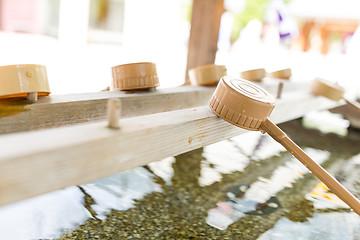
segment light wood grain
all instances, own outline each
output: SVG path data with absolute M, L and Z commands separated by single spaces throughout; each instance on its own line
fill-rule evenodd
M 213 87 L 187 86 L 163 89 L 158 89 L 155 91 L 136 91 L 131 92 L 109 91 L 105 91 L 93 93 L 88 93 L 65 95 L 56 95 L 40 98 L 36 103 L 30 104 L 26 101 L 12 101 L 0 100 L 0 134 L 57 127 L 74 124 L 104 120 L 107 116 L 106 108 L 108 100 L 114 98 L 120 99 L 122 106 L 121 118 L 125 118 L 142 115 L 168 111 L 205 105 L 210 98 L 215 88 Z M 285 84 L 284 91 L 291 91 L 295 89 L 307 88 L 310 81 L 295 83 L 290 82 Z M 6 105 L 11 103 L 11 107 L 16 106 L 20 106 L 22 111 L 16 112 L 12 115 L 2 117 L 1 113 L 6 110 Z M 269 80 L 260 85 L 275 95 L 276 95 L 277 82 Z
M 121 112 L 121 103 L 119 99 L 112 99 L 108 100 L 107 110 L 108 114 L 108 126 L 109 128 L 118 129 L 119 127 L 119 123 Z
M 246 131 L 233 126 L 217 117 L 213 113 L 207 106 L 199 107 L 128 118 L 120 120 L 120 130 L 108 129 L 106 121 L 52 129 L 30 132 L 9 134 L 0 136 L 0 194 L 0 205 L 9 203 L 72 185 L 81 184 L 124 171 L 172 156 L 176 155 L 244 133 Z M 298 92 L 297 93 L 283 94 L 283 98 L 278 101 L 271 118 L 276 124 L 300 117 L 309 111 L 332 108 L 337 104 L 327 99 L 314 97 L 310 93 Z
M 211 87 L 184 86 L 175 88 L 163 89 L 158 89 L 155 91 L 136 91 L 131 92 L 109 91 L 105 91 L 93 93 L 88 93 L 65 95 L 56 95 L 40 98 L 33 104 L 20 100 L 16 102 L 12 101 L 0 100 L 0 108 L 17 106 L 23 107 L 23 111 L 7 116 L 0 117 L 0 134 L 49 128 L 73 124 L 96 121 L 105 119 L 107 115 L 106 108 L 108 99 L 117 98 L 121 100 L 122 104 L 122 117 L 129 117 L 167 111 L 204 105 L 212 94 L 215 88 Z

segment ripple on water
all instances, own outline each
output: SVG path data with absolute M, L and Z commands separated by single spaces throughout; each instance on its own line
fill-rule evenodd
M 231 224 L 248 214 L 256 214 L 261 215 L 266 213 L 269 214 L 280 205 L 274 196 L 286 187 L 291 188 L 294 182 L 308 172 L 308 171 L 299 161 L 293 158 L 291 160 L 286 162 L 284 166 L 280 166 L 274 171 L 269 179 L 261 177 L 249 186 L 240 185 L 239 187 L 233 187 L 226 192 L 229 199 L 229 201 L 216 203 L 217 207 L 209 210 L 206 222 L 210 225 L 221 230 L 225 230 Z M 328 159 L 330 154 L 326 151 L 307 148 L 305 150 L 314 160 L 320 164 Z
M 88 219 L 92 217 L 88 209 L 84 207 L 84 195 L 78 187 L 73 186 L 62 190 L 56 191 L 9 205 L 0 208 L 0 239 L 13 240 L 46 239 L 51 239 L 58 238 L 65 233 L 74 230 Z M 143 168 L 137 168 L 130 171 L 118 174 L 83 185 L 82 187 L 90 197 L 94 200 L 94 204 L 90 207 L 95 211 L 97 219 L 105 219 L 107 214 L 111 209 L 120 210 L 126 210 L 134 206 L 134 200 L 139 199 L 153 191 L 161 191 L 161 187 L 153 181 L 153 175 Z
M 345 237 L 340 239 L 356 239 L 360 236 L 354 226 L 360 224 L 357 216 L 348 212 L 336 212 L 326 213 L 317 204 L 320 199 L 310 195 L 318 189 L 324 191 L 316 194 L 325 196 L 321 201 L 332 198 L 331 193 L 321 186 L 310 189 L 317 184 L 314 178 L 307 187 L 309 176 L 307 169 L 287 153 L 282 153 L 284 148 L 266 135 L 252 132 L 232 139 L 208 146 L 201 150 L 150 164 L 148 168 L 139 168 L 90 183 L 82 185 L 83 193 L 79 188 L 74 186 L 11 205 L 0 208 L 0 239 L 12 240 L 47 238 L 57 238 L 65 232 L 77 229 L 69 234 L 76 239 L 82 237 L 108 234 L 116 239 L 120 236 L 159 236 L 163 234 L 174 236 L 210 236 L 214 239 L 223 239 L 230 236 L 240 236 L 255 240 L 262 232 L 261 240 L 272 239 L 299 239 L 303 236 L 307 239 L 334 239 L 342 232 Z M 352 183 L 359 183 L 360 155 L 345 163 L 340 176 L 348 188 L 360 189 Z M 306 147 L 305 151 L 320 163 L 328 164 L 329 152 Z M 302 218 L 303 222 L 293 222 L 294 218 L 285 218 L 287 211 L 301 212 L 307 203 L 310 207 Z M 205 223 L 205 219 L 212 215 L 212 211 L 218 214 L 214 225 L 222 224 L 224 231 L 219 231 Z M 163 187 L 158 184 L 159 177 L 166 183 Z M 83 232 L 90 232 L 95 235 L 87 235 Z M 332 221 L 340 222 L 340 224 L 329 223 Z M 264 233 L 269 228 L 273 229 Z
M 307 239 L 316 240 L 349 240 L 360 239 L 360 217 L 354 213 L 344 213 L 332 212 L 330 213 L 315 213 L 313 218 L 309 218 L 307 222 L 293 222 L 286 218 L 281 218 L 270 231 L 269 230 L 259 237 L 258 240 L 287 240 L 291 239 L 296 240 L 303 240 Z

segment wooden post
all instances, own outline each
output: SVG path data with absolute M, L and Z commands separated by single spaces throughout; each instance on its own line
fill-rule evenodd
M 108 127 L 114 129 L 118 129 L 120 128 L 119 124 L 121 107 L 121 103 L 119 99 L 109 99 L 108 102 L 107 111 L 108 109 Z
M 310 46 L 309 41 L 309 37 L 312 29 L 314 25 L 314 23 L 312 22 L 305 22 L 302 27 L 300 35 L 301 43 L 301 50 L 304 51 L 304 52 L 309 50 Z
M 36 92 L 29 92 L 31 93 L 27 93 L 27 100 L 31 102 L 36 102 L 38 99 L 38 93 Z
M 320 53 L 325 55 L 326 54 L 327 54 L 329 47 L 329 37 L 330 33 L 326 27 L 327 26 L 322 26 L 320 29 L 320 33 L 321 41 L 322 41 L 320 49 Z
M 276 98 L 279 99 L 281 98 L 283 87 L 284 84 L 283 81 L 279 81 L 278 89 L 277 90 L 277 94 Z
M 217 50 L 217 44 L 219 32 L 221 16 L 224 11 L 224 7 L 223 6 L 224 0 L 193 0 L 192 16 L 189 42 L 188 49 L 188 53 L 185 84 L 189 84 L 188 70 L 195 67 L 208 64 L 212 64 L 215 62 L 215 58 Z

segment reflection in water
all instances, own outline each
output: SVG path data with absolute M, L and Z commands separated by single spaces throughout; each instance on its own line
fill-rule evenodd
M 360 218 L 354 213 L 340 213 L 335 212 L 331 213 L 316 214 L 306 222 L 294 222 L 284 218 L 280 219 L 273 228 L 262 235 L 258 240 L 287 240 L 291 239 L 296 240 L 305 240 L 309 239 L 314 240 L 353 240 L 360 239 Z
M 257 161 L 277 155 L 286 150 L 282 146 L 273 140 L 267 135 L 263 135 L 258 132 L 249 132 L 249 133 L 238 136 L 231 139 L 219 142 L 205 147 L 203 155 L 204 159 L 202 162 L 201 171 L 199 182 L 201 186 L 206 186 L 214 183 L 222 180 L 222 174 L 229 174 L 236 172 L 243 171 L 245 167 L 249 165 L 251 160 Z
M 45 238 L 53 238 L 60 237 L 62 233 L 73 229 L 90 217 L 91 217 L 89 213 L 83 206 L 83 193 L 76 187 L 71 187 L 33 198 L 20 202 L 0 208 L 0 239 L 9 240 L 21 240 Z
M 323 239 L 336 240 L 340 239 L 345 240 L 349 240 L 360 239 L 360 218 L 354 213 L 349 210 L 348 206 L 327 188 L 323 183 L 319 182 L 312 191 L 306 194 L 306 198 L 312 202 L 315 213 L 311 218 L 307 218 L 304 222 L 295 222 L 285 218 L 280 219 L 273 228 L 262 235 L 258 240 L 307 239 L 321 240 Z M 352 158 L 345 162 L 337 176 L 347 174 L 347 178 L 341 177 L 344 180 L 343 183 L 347 187 L 354 193 L 359 193 L 358 182 L 359 184 L 360 153 Z
M 331 192 L 328 188 L 324 183 L 320 182 L 316 186 L 311 192 L 306 195 L 306 198 L 311 201 L 312 201 L 315 209 L 330 209 L 345 208 L 349 208 L 338 196 Z
M 262 134 L 259 132 L 249 132 L 249 133 L 232 138 L 231 141 L 234 142 L 241 152 L 245 154 L 250 158 L 254 160 L 262 160 L 274 156 L 278 156 L 282 152 L 286 151 L 286 149 L 267 135 Z
M 358 191 L 360 184 L 360 153 L 351 158 L 346 162 L 342 168 L 340 174 L 339 172 L 338 177 L 349 190 L 351 192 L 355 193 L 355 195 L 359 198 L 360 198 L 360 191 L 359 193 Z M 360 146 L 359 148 L 359 153 L 360 151 Z M 356 195 L 357 191 L 358 193 L 357 195 Z
M 111 209 L 122 210 L 126 210 L 134 206 L 134 199 L 139 199 L 147 194 L 155 191 L 160 192 L 161 190 L 160 186 L 153 182 L 152 175 L 145 168 L 136 168 L 134 170 L 114 175 L 110 177 L 98 180 L 94 182 L 83 185 L 82 187 L 93 199 L 95 203 L 91 207 L 96 213 L 96 217 L 100 219 L 105 219 L 107 214 Z
M 103 239 L 122 238 L 128 237 L 139 238 L 146 236 L 150 239 L 160 239 L 168 237 L 175 239 L 199 238 L 202 236 L 215 237 L 218 233 L 216 229 L 207 225 L 205 219 L 208 211 L 219 199 L 223 197 L 224 191 L 233 185 L 237 182 L 243 182 L 249 184 L 257 180 L 259 176 L 266 176 L 275 169 L 277 165 L 283 163 L 283 158 L 274 157 L 261 164 L 256 161 L 252 162 L 244 154 L 240 153 L 238 148 L 234 148 L 234 143 L 227 141 L 222 144 L 223 148 L 217 147 L 218 159 L 214 158 L 210 161 L 204 157 L 214 146 L 207 147 L 188 153 L 177 156 L 172 165 L 173 173 L 170 184 L 163 185 L 161 193 L 153 193 L 145 196 L 140 200 L 136 201 L 135 207 L 127 211 L 119 211 L 111 210 L 102 224 L 97 219 L 90 219 L 83 225 L 75 231 L 64 236 L 64 239 L 77 239 L 81 238 L 90 239 L 90 236 L 98 236 Z M 215 182 L 201 188 L 202 168 L 205 162 L 216 171 L 219 165 L 218 171 L 221 175 L 221 182 Z M 227 156 L 238 156 L 240 163 L 236 164 L 232 168 L 228 161 L 235 163 L 235 158 L 228 160 L 223 154 Z M 157 172 L 156 166 L 159 165 L 163 168 L 162 164 L 158 163 L 149 167 L 153 173 Z M 225 162 L 225 167 L 221 167 L 221 160 Z M 166 173 L 166 178 L 170 175 Z M 260 233 L 254 233 L 256 236 Z M 168 161 L 165 165 L 169 165 Z M 245 227 L 249 225 L 242 225 Z
M 221 180 L 223 174 L 230 174 L 237 171 L 242 171 L 249 163 L 250 159 L 239 151 L 233 143 L 229 141 L 221 141 L 221 142 L 210 145 L 204 148 L 204 151 L 202 155 L 204 158 L 201 164 L 201 172 L 199 180 L 199 184 L 202 186 L 206 186 Z
M 278 144 L 266 135 L 250 132 L 250 133 L 200 149 L 139 168 L 77 187 L 72 187 L 8 206 L 0 208 L 0 239 L 17 239 L 55 238 L 61 235 L 64 239 L 256 239 L 260 237 L 264 239 L 301 239 L 296 236 L 305 236 L 311 239 L 332 239 L 332 231 L 345 232 L 347 239 L 356 239 L 356 234 L 352 231 L 359 222 L 359 217 L 342 209 L 319 209 L 316 200 L 309 195 L 319 182 L 312 174 L 306 174 L 307 170 Z M 305 150 L 328 169 L 335 169 L 336 176 L 355 193 L 360 193 L 359 184 L 359 157 L 350 158 L 359 153 L 358 142 L 345 138 L 329 135 L 325 138 L 318 133 L 301 130 L 296 131 L 292 127 L 285 130 L 291 133 L 294 140 L 309 148 Z M 217 223 L 222 224 L 226 230 L 220 231 L 206 223 L 212 209 L 217 209 L 221 212 L 233 211 L 235 217 L 230 219 L 225 215 L 222 221 L 216 219 Z M 308 229 L 312 235 L 297 234 L 298 229 Z M 329 225 L 330 220 L 343 222 L 336 225 Z M 325 225 L 333 227 L 326 236 Z M 344 223 L 351 225 L 347 229 Z M 321 151 L 314 148 L 328 150 Z
M 348 132 L 348 127 L 350 126 L 350 122 L 342 117 L 341 114 L 337 114 L 329 112 L 330 111 L 326 110 L 322 111 L 309 112 L 302 118 L 302 122 L 305 127 L 310 128 L 317 129 L 323 133 L 332 133 L 337 134 L 341 136 L 346 136 Z
M 311 201 L 312 201 L 315 209 L 321 210 L 326 209 L 324 210 L 333 209 L 339 212 L 342 208 L 345 210 L 351 211 L 347 205 L 337 196 L 329 190 L 327 186 L 321 182 L 316 185 L 316 186 L 311 192 L 306 195 L 306 198 Z M 352 192 L 359 197 L 359 193 L 358 189 L 360 185 L 360 178 L 359 180 L 360 174 L 360 154 L 353 157 L 344 163 L 341 168 L 336 177 L 341 180 L 344 185 Z
M 88 195 L 85 198 L 91 196 L 95 203 L 90 206 L 85 206 L 83 193 L 79 188 L 75 186 L 43 195 L 17 203 L 0 208 L 0 239 L 9 240 L 14 240 L 48 238 L 52 239 L 57 238 L 67 232 L 73 230 L 88 219 L 95 217 L 103 220 L 111 209 L 126 210 L 134 206 L 134 201 L 153 191 L 161 191 L 161 187 L 152 180 L 153 175 L 143 168 L 136 168 L 134 170 L 114 175 L 82 186 Z M 91 216 L 92 209 L 97 216 Z
M 148 166 L 153 173 L 157 176 L 161 178 L 166 184 L 171 184 L 171 179 L 174 174 L 174 171 L 172 166 L 176 159 L 173 157 L 169 157 L 165 159 L 164 159 L 161 161 L 153 162 L 148 165 Z
M 242 194 L 239 195 L 235 192 L 228 192 L 229 201 L 217 203 L 217 208 L 209 209 L 209 214 L 206 220 L 208 224 L 221 230 L 225 230 L 229 225 L 237 221 L 246 214 L 264 214 L 264 207 L 268 213 L 271 213 L 267 207 L 275 209 L 280 205 L 275 200 L 271 201 L 271 197 L 275 195 L 286 187 L 292 187 L 292 183 L 297 182 L 295 181 L 309 171 L 296 159 L 292 158 L 291 160 L 285 163 L 285 166 L 281 166 L 276 169 L 270 179 L 260 177 L 259 180 L 244 189 L 244 185 L 242 185 L 238 188 Z M 329 152 L 307 148 L 305 150 L 319 165 L 329 158 Z

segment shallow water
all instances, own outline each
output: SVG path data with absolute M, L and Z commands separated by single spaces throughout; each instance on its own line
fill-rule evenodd
M 314 177 L 295 159 L 278 144 L 267 136 L 253 131 L 235 138 L 217 143 L 176 157 L 171 157 L 149 165 L 80 186 L 75 186 L 0 208 L 0 239 L 190 239 L 350 239 L 360 239 L 360 217 L 353 213 L 333 194 Z M 334 135 L 323 135 L 316 131 L 303 129 L 295 121 L 281 126 L 305 151 L 332 173 L 355 195 L 360 196 L 360 132 L 352 131 L 350 136 L 344 138 Z

